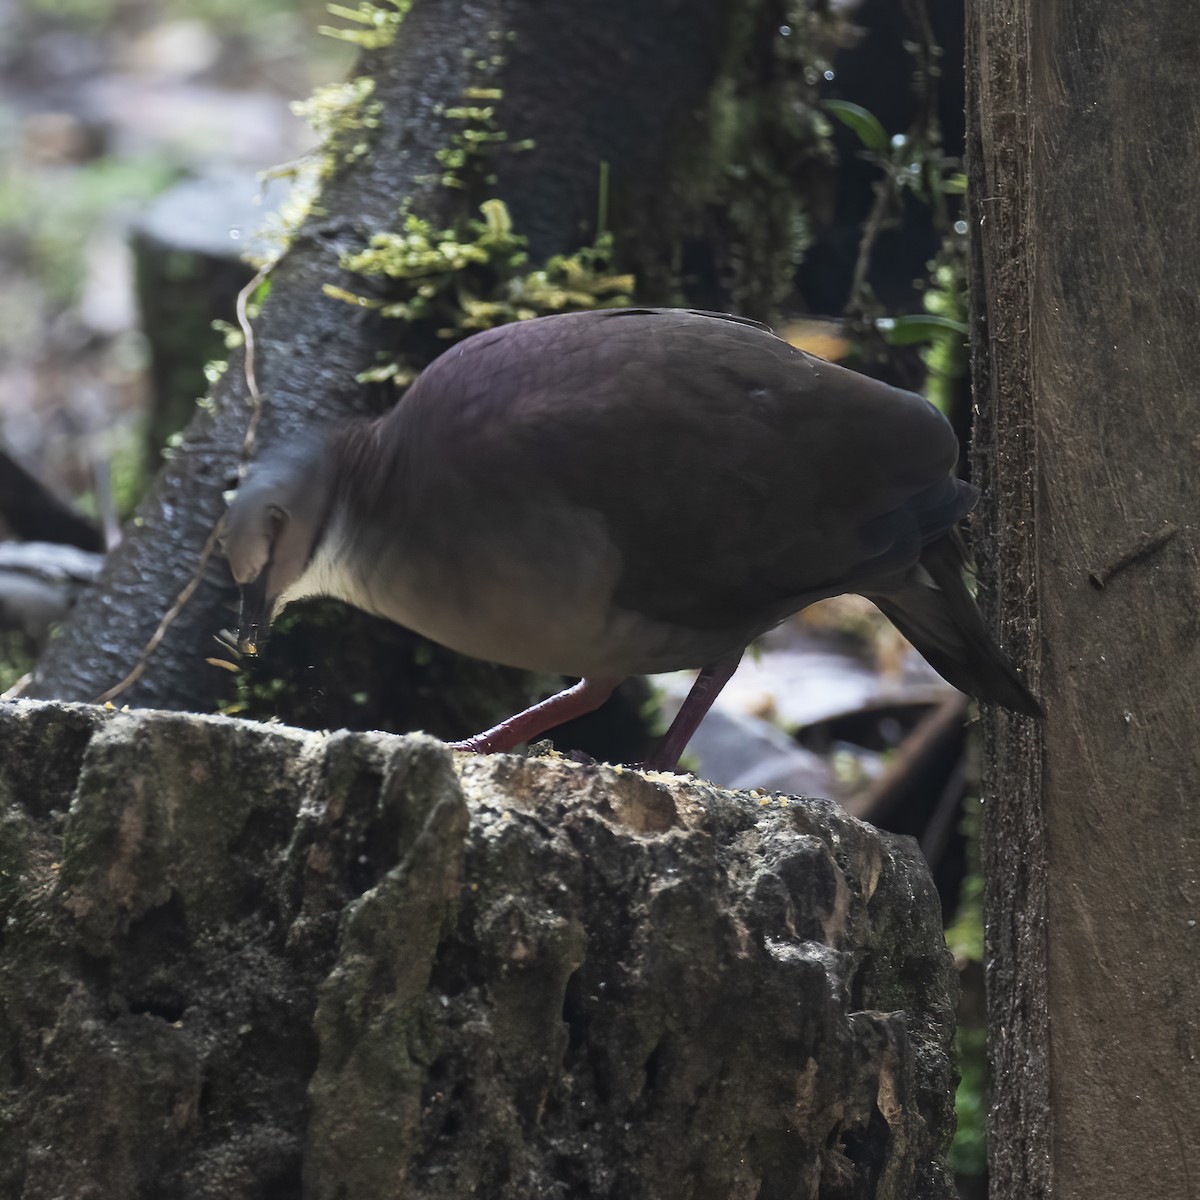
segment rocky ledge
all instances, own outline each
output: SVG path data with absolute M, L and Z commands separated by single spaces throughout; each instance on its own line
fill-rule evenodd
M 450 1200 L 894 1200 L 950 1200 L 944 1156 L 953 1128 L 953 1015 L 956 983 L 927 871 L 913 842 L 880 833 L 825 801 L 720 791 L 697 780 L 542 758 L 463 756 L 422 735 L 320 734 L 219 718 L 21 701 L 0 705 L 0 1195 L 25 1199 Z

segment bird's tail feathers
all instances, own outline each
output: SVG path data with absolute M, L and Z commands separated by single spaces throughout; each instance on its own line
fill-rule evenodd
M 903 587 L 869 597 L 945 680 L 969 694 L 1031 716 L 1043 716 L 1042 707 L 988 633 L 962 576 L 966 553 L 956 529 L 924 547 L 919 566 Z

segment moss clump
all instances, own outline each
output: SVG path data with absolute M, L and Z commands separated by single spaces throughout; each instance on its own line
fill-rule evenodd
M 292 102 L 291 111 L 306 121 L 322 139 L 322 151 L 317 155 L 264 172 L 266 177 L 290 179 L 292 184 L 286 199 L 277 211 L 269 214 L 260 233 L 264 248 L 263 252 L 247 254 L 247 259 L 262 270 L 270 267 L 282 256 L 306 218 L 322 211 L 315 206 L 322 184 L 332 177 L 340 166 L 360 160 L 369 153 L 371 133 L 379 127 L 382 105 L 373 99 L 375 80 L 366 76 L 358 76 L 345 81 L 318 87 L 307 100 Z
M 366 250 L 344 256 L 342 266 L 356 274 L 389 280 L 396 299 L 374 300 L 328 284 L 325 294 L 380 311 L 381 315 L 413 322 L 433 322 L 438 338 L 451 339 L 513 321 L 572 310 L 627 305 L 631 300 L 634 277 L 609 271 L 612 249 L 611 235 L 601 234 L 594 243 L 570 255 L 553 256 L 541 269 L 527 270 L 526 239 L 514 232 L 506 206 L 496 198 L 481 205 L 482 219 L 467 219 L 462 229 L 437 229 L 428 221 L 408 212 L 399 231 L 376 233 Z M 401 385 L 410 381 L 416 371 L 409 363 L 389 362 L 360 374 L 360 381 L 391 379 Z
M 320 175 L 327 177 L 340 162 L 352 162 L 366 155 L 369 148 L 367 133 L 378 127 L 381 105 L 371 99 L 376 83 L 371 77 L 359 76 L 340 83 L 331 84 L 318 88 L 308 100 L 294 102 L 291 107 L 293 112 L 307 121 L 325 141 L 324 162 Z
M 318 32 L 330 37 L 351 43 L 365 50 L 378 50 L 393 44 L 399 28 L 411 7 L 412 0 L 388 0 L 382 5 L 363 0 L 355 8 L 333 3 L 327 5 L 327 10 L 332 15 L 351 22 L 359 28 L 324 26 L 318 27 Z
M 532 149 L 534 145 L 532 138 L 509 143 L 508 134 L 498 126 L 496 119 L 496 103 L 480 104 L 480 100 L 499 101 L 503 95 L 502 89 L 489 87 L 464 88 L 462 98 L 471 102 L 444 109 L 444 117 L 461 125 L 450 135 L 450 144 L 436 152 L 436 157 L 444 170 L 435 180 L 445 187 L 467 191 L 480 184 L 490 188 L 498 179 L 492 169 L 491 156 L 502 147 L 511 153 Z M 490 61 L 503 63 L 502 57 Z
M 402 207 L 398 229 L 377 232 L 362 251 L 342 255 L 341 266 L 351 273 L 386 282 L 386 297 L 376 298 L 330 283 L 323 288 L 327 295 L 415 325 L 436 339 L 449 340 L 512 321 L 571 310 L 629 304 L 635 279 L 611 270 L 612 238 L 602 231 L 593 243 L 569 255 L 556 255 L 538 269 L 528 270 L 527 240 L 515 232 L 506 206 L 498 199 L 488 199 L 478 206 L 482 219 L 464 215 L 447 229 Z M 501 45 L 512 40 L 513 34 L 491 29 L 486 38 L 496 46 L 487 53 L 463 47 L 474 80 L 459 92 L 458 102 L 439 111 L 453 126 L 446 145 L 434 154 L 441 171 L 413 182 L 439 185 L 478 197 L 496 184 L 495 154 L 532 149 L 532 140 L 511 141 L 496 119 L 503 92 L 495 80 L 507 60 Z M 365 155 L 370 150 L 363 132 L 379 125 L 380 105 L 371 101 L 372 81 L 364 78 L 320 91 L 308 102 L 295 108 L 326 138 L 326 174 L 338 164 Z M 400 387 L 410 382 L 423 363 L 391 359 L 358 374 L 358 382 L 392 381 Z M 336 14 L 377 29 L 382 21 L 379 7 L 364 2 L 357 10 L 330 7 Z M 387 24 L 394 32 L 412 0 L 392 0 Z

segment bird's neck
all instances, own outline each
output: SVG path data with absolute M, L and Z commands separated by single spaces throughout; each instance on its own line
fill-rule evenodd
M 363 418 L 349 421 L 337 427 L 330 436 L 329 454 L 334 466 L 335 489 L 334 504 L 342 507 L 352 516 L 360 518 L 371 513 L 392 509 L 401 500 L 405 481 L 409 474 L 404 440 L 389 435 L 391 422 L 386 417 L 373 419 Z
M 333 595 L 368 611 L 379 612 L 379 605 L 372 600 L 374 579 L 384 545 L 394 546 L 403 541 L 410 506 L 407 502 L 409 472 L 403 442 L 388 436 L 382 420 L 362 418 L 340 424 L 328 435 L 327 460 L 332 470 L 332 486 L 321 537 L 310 568 L 322 594 Z

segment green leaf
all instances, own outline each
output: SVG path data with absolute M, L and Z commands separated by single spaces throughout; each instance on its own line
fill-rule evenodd
M 864 146 L 869 150 L 877 152 L 884 152 L 888 144 L 888 136 L 881 122 L 868 110 L 851 102 L 836 100 L 827 100 L 822 103 L 825 109 L 855 133 Z
M 969 331 L 963 322 L 947 317 L 929 313 L 902 316 L 892 319 L 880 319 L 876 321 L 876 328 L 890 345 L 901 346 L 928 343 L 953 335 L 964 338 Z

